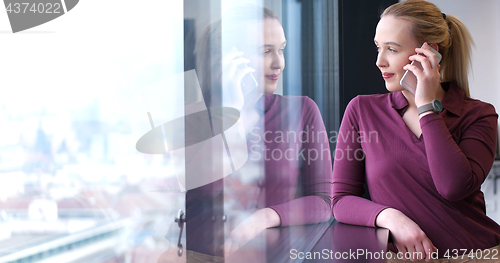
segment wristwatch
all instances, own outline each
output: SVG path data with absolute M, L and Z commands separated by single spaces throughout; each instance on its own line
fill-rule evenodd
M 432 111 L 436 113 L 440 113 L 442 110 L 443 109 L 441 104 L 439 100 L 435 99 L 433 99 L 430 103 L 423 105 L 417 108 L 417 111 L 419 115 L 422 113 L 429 111 Z

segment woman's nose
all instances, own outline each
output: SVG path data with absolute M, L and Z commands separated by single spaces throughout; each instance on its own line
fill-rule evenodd
M 275 54 L 273 57 L 273 59 L 271 67 L 274 69 L 284 69 L 284 64 L 285 66 L 284 60 L 284 56 L 280 54 Z
M 382 67 L 386 67 L 387 65 L 387 61 L 383 55 L 382 53 L 378 53 L 376 62 L 376 66 L 380 68 Z

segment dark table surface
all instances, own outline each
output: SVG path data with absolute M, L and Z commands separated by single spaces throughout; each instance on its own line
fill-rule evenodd
M 268 229 L 256 237 L 225 260 L 225 262 L 235 262 L 239 263 L 250 262 L 270 262 L 274 263 L 285 262 L 384 262 L 386 252 L 389 233 L 387 229 L 356 226 L 344 224 L 332 220 L 326 223 Z

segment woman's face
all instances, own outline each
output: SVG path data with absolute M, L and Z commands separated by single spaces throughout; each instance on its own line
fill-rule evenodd
M 385 81 L 386 87 L 390 92 L 395 92 L 403 90 L 403 88 L 399 83 L 405 72 L 403 68 L 405 65 L 410 63 L 409 56 L 414 55 L 415 53 L 415 48 L 419 47 L 410 32 L 410 22 L 406 20 L 400 19 L 393 16 L 384 16 L 379 22 L 377 26 L 374 41 L 377 47 L 378 53 L 376 64 L 380 70 Z
M 273 93 L 276 89 L 278 81 L 285 66 L 284 56 L 283 52 L 286 45 L 286 41 L 283 28 L 282 27 L 278 20 L 268 18 L 264 20 L 263 27 L 263 44 L 257 46 L 257 52 L 252 54 L 250 58 L 250 64 L 248 65 L 256 70 L 254 75 L 259 85 L 265 93 Z

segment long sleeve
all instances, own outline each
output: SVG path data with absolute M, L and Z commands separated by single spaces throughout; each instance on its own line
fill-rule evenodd
M 359 133 L 360 129 L 359 124 L 358 111 L 359 97 L 355 97 L 348 105 L 345 112 L 337 138 L 337 145 L 335 151 L 333 172 L 334 178 L 333 189 L 334 193 L 333 204 L 333 214 L 336 220 L 343 223 L 374 227 L 376 217 L 381 211 L 387 207 L 368 200 L 363 198 L 365 177 L 365 161 L 359 137 Z
M 298 153 L 298 161 L 302 163 L 298 178 L 301 183 L 299 189 L 298 198 L 292 200 L 281 204 L 269 206 L 277 212 L 281 219 L 281 226 L 316 223 L 328 221 L 331 217 L 332 183 L 333 179 L 331 161 L 331 154 L 329 146 L 328 136 L 319 110 L 316 104 L 310 98 L 305 97 L 303 101 L 302 114 L 302 129 L 298 138 L 302 143 L 302 147 Z
M 485 202 L 480 187 L 492 165 L 496 142 L 497 116 L 493 107 L 486 103 L 465 97 L 464 93 L 453 83 L 442 83 L 447 92 L 442 102 L 444 110 L 439 114 L 430 113 L 420 119 L 422 134 L 418 138 L 407 126 L 402 117 L 409 103 L 401 92 L 385 94 L 359 96 L 352 100 L 346 109 L 337 140 L 334 167 L 334 189 L 333 212 L 336 219 L 341 222 L 355 225 L 374 226 L 377 215 L 384 209 L 388 207 L 399 210 L 419 225 L 433 243 L 439 250 L 439 256 L 443 257 L 445 251 L 456 249 L 484 249 L 497 245 L 500 241 L 500 226 L 485 214 Z M 372 201 L 362 199 L 365 179 L 369 188 Z M 365 136 L 372 133 L 374 137 L 370 139 Z
M 437 114 L 429 114 L 421 118 L 420 121 L 431 175 L 435 185 L 440 195 L 451 201 L 455 201 L 463 199 L 479 189 L 489 172 L 492 166 L 495 154 L 496 146 L 497 122 L 497 115 L 494 108 L 488 104 L 482 104 L 470 113 L 476 115 L 470 117 L 471 121 L 463 132 L 462 136 L 455 141 L 448 129 L 442 117 Z

